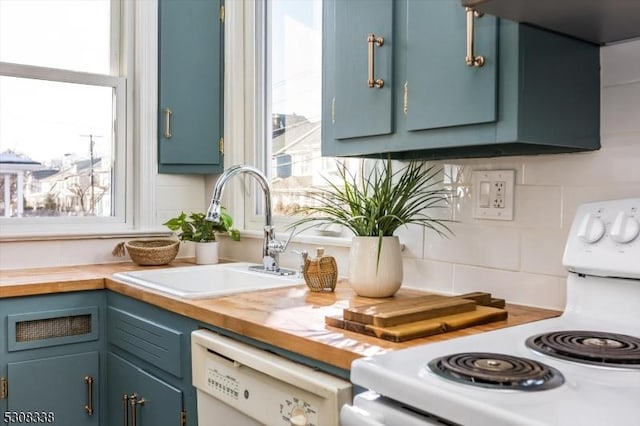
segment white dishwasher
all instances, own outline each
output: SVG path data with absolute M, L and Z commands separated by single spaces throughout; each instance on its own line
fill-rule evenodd
M 208 330 L 197 330 L 192 333 L 192 381 L 197 391 L 198 426 L 228 425 L 233 426 L 253 426 L 257 425 L 280 426 L 337 426 L 339 422 L 339 411 L 343 404 L 351 402 L 352 394 L 351 383 L 268 352 L 223 336 Z

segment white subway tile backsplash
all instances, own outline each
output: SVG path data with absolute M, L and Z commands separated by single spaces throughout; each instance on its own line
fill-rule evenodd
M 563 309 L 566 301 L 566 278 L 536 274 L 481 268 L 463 265 L 454 265 L 454 293 L 458 294 L 476 291 L 490 292 L 494 297 L 503 298 L 513 303 L 556 309 Z
M 557 229 L 561 227 L 562 207 L 562 195 L 561 188 L 557 186 L 542 186 L 520 185 L 515 187 L 515 196 L 514 219 L 517 225 L 524 228 L 547 229 Z
M 640 181 L 640 167 L 636 167 L 640 159 L 640 144 L 636 147 L 632 146 L 623 148 L 608 148 L 586 153 L 561 154 L 552 156 L 536 157 L 527 162 L 525 166 L 525 185 L 556 186 L 585 186 Z
M 564 250 L 564 246 L 567 238 L 568 230 L 551 230 L 527 229 L 521 231 L 521 271 L 537 274 L 553 275 L 561 277 L 566 276 L 566 270 L 562 264 L 562 259 Z
M 204 190 L 204 185 L 196 185 L 192 186 L 161 186 L 157 187 L 156 191 L 158 202 L 158 210 L 171 210 L 179 212 L 182 211 L 188 212 L 193 211 L 203 211 L 206 207 L 201 196 Z
M 412 288 L 423 290 L 427 290 L 439 293 L 449 294 L 453 294 L 453 264 L 448 262 L 441 262 L 419 259 L 403 259 L 403 287 Z
M 424 258 L 424 237 L 425 231 L 422 226 L 415 224 L 408 224 L 410 225 L 399 227 L 395 234 L 399 237 L 400 242 L 404 247 L 402 255 L 403 257 L 414 258 Z
M 623 84 L 636 81 L 640 81 L 640 40 L 634 40 L 634 41 L 605 46 L 600 49 L 602 73 L 602 84 L 604 87 L 618 84 Z
M 640 181 L 637 182 L 618 184 L 606 184 L 590 186 L 581 186 L 577 187 L 569 186 L 563 188 L 563 210 L 562 217 L 563 227 L 569 228 L 579 205 L 584 203 L 605 200 L 610 200 L 624 198 L 636 197 L 640 196 Z
M 601 135 L 605 136 L 613 134 L 640 133 L 640 79 L 633 83 L 612 86 L 603 88 L 601 98 Z
M 481 224 L 454 223 L 451 227 L 455 234 L 452 238 L 440 238 L 436 236 L 427 236 L 425 244 L 425 258 L 430 260 L 445 261 L 462 264 L 473 265 L 511 270 L 519 270 L 519 261 L 520 241 L 518 229 Z

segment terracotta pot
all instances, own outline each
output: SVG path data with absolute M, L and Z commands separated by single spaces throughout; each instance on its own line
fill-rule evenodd
M 397 236 L 383 237 L 380 247 L 380 253 L 378 257 L 379 237 L 363 237 L 355 236 L 352 241 L 349 264 L 349 282 L 354 291 L 360 296 L 371 297 L 389 297 L 396 293 L 402 283 L 403 276 L 401 246 Z
M 216 241 L 209 242 L 195 242 L 195 252 L 196 264 L 219 264 L 219 255 L 218 257 L 219 249 L 219 243 Z

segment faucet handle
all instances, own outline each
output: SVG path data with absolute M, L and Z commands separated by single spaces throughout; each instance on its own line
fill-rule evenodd
M 264 228 L 271 236 L 267 244 L 268 248 L 274 253 L 280 253 L 285 252 L 295 232 L 295 228 L 293 228 L 288 237 L 286 241 L 279 240 L 275 239 L 275 234 L 272 227 L 267 227 L 271 229 Z
M 306 250 L 302 250 L 300 251 L 296 250 L 292 250 L 293 253 L 299 256 L 299 261 L 300 259 L 299 265 L 298 276 L 301 277 L 303 276 L 306 263 L 308 259 L 308 251 Z

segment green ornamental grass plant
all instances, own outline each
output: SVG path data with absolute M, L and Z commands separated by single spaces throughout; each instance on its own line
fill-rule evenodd
M 391 159 L 378 162 L 368 173 L 354 174 L 342 164 L 338 163 L 340 181 L 337 185 L 325 177 L 328 187 L 306 195 L 310 201 L 309 205 L 297 209 L 295 213 L 307 215 L 293 223 L 290 227 L 302 226 L 302 230 L 310 228 L 317 224 L 339 224 L 349 229 L 357 236 L 392 236 L 399 227 L 412 223 L 418 224 L 434 231 L 441 236 L 453 235 L 447 224 L 450 220 L 437 218 L 431 215 L 432 210 L 448 207 L 452 194 L 451 190 L 443 186 L 441 169 L 434 166 L 425 167 L 422 162 L 411 161 L 397 171 L 393 171 Z

